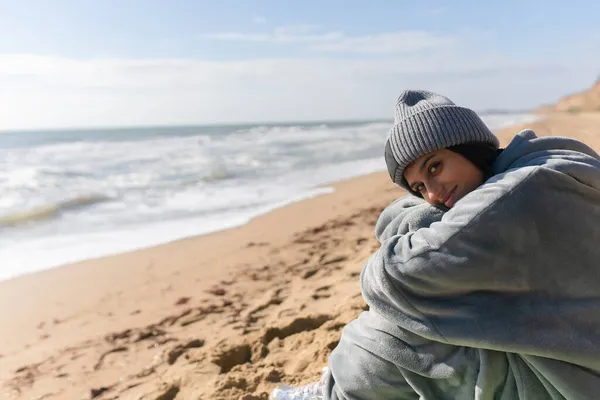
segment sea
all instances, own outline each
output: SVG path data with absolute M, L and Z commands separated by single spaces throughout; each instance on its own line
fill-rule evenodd
M 331 183 L 385 169 L 381 150 L 392 121 L 352 121 L 344 122 L 289 123 L 206 126 L 0 132 L 0 280 L 82 260 L 139 249 L 187 237 L 201 235 L 245 224 L 252 218 L 296 201 L 332 192 Z M 493 113 L 480 115 L 493 131 L 515 124 L 534 120 L 535 116 L 525 113 Z

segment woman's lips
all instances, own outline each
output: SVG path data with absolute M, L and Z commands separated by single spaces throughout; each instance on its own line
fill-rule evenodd
M 454 205 L 455 201 L 454 195 L 456 192 L 457 188 L 456 185 L 453 189 L 448 192 L 443 200 L 443 204 L 447 207 L 450 208 Z

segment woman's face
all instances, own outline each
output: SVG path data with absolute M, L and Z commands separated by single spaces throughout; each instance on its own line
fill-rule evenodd
M 413 191 L 420 193 L 427 202 L 433 205 L 444 205 L 448 208 L 452 208 L 458 200 L 481 185 L 484 179 L 483 172 L 467 159 L 458 153 L 446 149 L 442 149 L 422 156 L 407 166 L 404 172 L 404 177 Z

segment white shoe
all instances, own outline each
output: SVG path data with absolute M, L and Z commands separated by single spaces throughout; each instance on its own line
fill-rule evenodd
M 314 382 L 306 385 L 295 387 L 293 386 L 281 385 L 275 388 L 271 393 L 270 400 L 324 400 L 323 389 L 325 382 L 325 378 L 328 371 L 328 367 L 324 367 L 323 369 L 321 378 L 319 382 Z

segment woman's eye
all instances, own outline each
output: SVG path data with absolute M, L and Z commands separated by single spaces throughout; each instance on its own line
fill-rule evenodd
M 438 170 L 440 166 L 440 163 L 438 162 L 434 162 L 436 163 L 431 164 L 429 168 L 429 173 L 432 174 L 436 173 Z
M 420 193 L 421 192 L 425 189 L 425 186 L 423 184 L 419 184 L 416 188 L 416 191 Z

